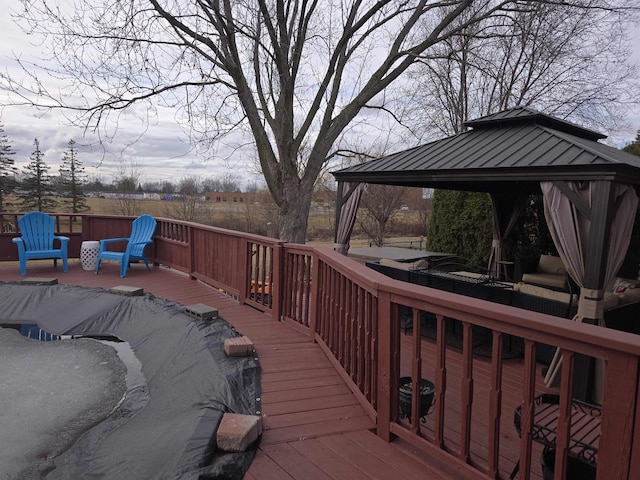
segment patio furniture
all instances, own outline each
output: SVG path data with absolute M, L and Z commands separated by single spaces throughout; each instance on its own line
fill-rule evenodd
M 63 264 L 63 271 L 67 273 L 68 246 L 69 238 L 64 236 L 59 236 L 55 235 L 55 219 L 47 214 L 41 212 L 35 211 L 27 214 L 18 219 L 18 224 L 21 236 L 11 239 L 17 246 L 18 250 L 21 275 L 26 276 L 26 261 L 34 259 L 53 259 L 54 267 L 57 267 L 57 259 L 61 259 Z M 59 242 L 59 248 L 54 248 L 54 241 Z
M 120 277 L 124 278 L 129 267 L 131 260 L 142 260 L 145 264 L 148 270 L 150 270 L 148 261 L 144 254 L 145 247 L 152 242 L 152 237 L 155 231 L 157 223 L 152 216 L 145 214 L 133 221 L 132 227 L 131 236 L 127 238 L 113 238 L 100 240 L 100 250 L 98 254 L 96 269 L 96 274 L 98 274 L 102 260 L 115 260 L 121 263 Z M 126 242 L 126 248 L 124 252 L 108 250 L 109 245 L 117 242 Z
M 100 241 L 84 241 L 81 245 L 80 255 L 81 263 L 83 270 L 95 270 L 97 263 L 98 256 L 100 249 Z
M 567 291 L 569 287 L 567 282 L 568 278 L 567 271 L 561 259 L 556 256 L 542 254 L 533 265 L 525 260 L 519 259 L 522 277 L 517 279 L 530 284 L 539 285 L 548 288 L 561 291 Z
M 600 423 L 602 412 L 600 406 L 587 403 L 574 399 L 571 403 L 571 424 L 568 453 L 572 458 L 592 467 L 594 472 L 597 464 L 597 458 L 600 435 Z M 533 410 L 533 419 L 532 440 L 544 445 L 546 450 L 542 457 L 550 450 L 555 451 L 559 412 L 559 396 L 555 394 L 541 394 L 534 399 Z M 521 433 L 521 406 L 517 406 L 514 413 L 514 424 L 519 437 Z M 510 477 L 513 480 L 519 471 L 519 461 L 514 468 Z

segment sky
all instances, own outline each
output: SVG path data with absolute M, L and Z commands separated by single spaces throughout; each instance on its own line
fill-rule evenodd
M 70 139 L 75 140 L 79 159 L 83 162 L 88 178 L 98 178 L 109 183 L 124 170 L 129 171 L 133 168 L 146 181 L 172 181 L 175 185 L 182 177 L 191 176 L 222 178 L 231 174 L 242 186 L 261 181 L 255 162 L 242 155 L 242 161 L 234 157 L 235 150 L 221 148 L 214 158 L 208 158 L 198 152 L 190 142 L 187 131 L 174 118 L 173 112 L 168 109 L 160 109 L 151 124 L 144 127 L 137 115 L 146 115 L 147 111 L 134 110 L 120 119 L 120 129 L 112 141 L 97 145 L 98 136 L 80 128 L 68 126 L 60 112 L 41 112 L 25 106 L 0 106 L 0 121 L 12 147 L 17 152 L 13 157 L 19 169 L 28 163 L 34 150 L 34 139 L 38 139 L 45 161 L 50 167 L 49 174 L 56 174 Z M 10 15 L 2 14 L 0 18 L 0 69 L 23 77 L 13 59 L 18 56 L 24 59 L 33 58 L 38 49 L 30 45 L 31 40 L 14 22 Z M 13 8 L 16 0 L 0 0 L 0 4 L 5 10 Z M 7 92 L 0 89 L 0 104 L 6 103 Z
M 170 181 L 176 184 L 180 178 L 191 176 L 220 178 L 231 174 L 241 185 L 263 182 L 256 165 L 255 155 L 222 147 L 208 158 L 191 144 L 185 128 L 176 121 L 173 112 L 165 108 L 158 111 L 155 122 L 144 129 L 137 115 L 147 114 L 139 109 L 125 115 L 120 120 L 120 127 L 113 140 L 100 146 L 96 144 L 97 136 L 93 133 L 65 125 L 64 119 L 59 112 L 40 112 L 25 106 L 0 106 L 0 121 L 4 126 L 4 132 L 16 153 L 13 158 L 20 169 L 29 162 L 34 149 L 34 139 L 38 138 L 45 162 L 50 166 L 50 174 L 56 174 L 69 140 L 73 139 L 77 145 L 79 159 L 83 162 L 87 176 L 110 182 L 124 170 L 130 171 L 132 167 L 143 179 L 142 183 L 149 181 Z M 0 70 L 17 73 L 14 57 L 30 58 L 38 49 L 30 45 L 31 40 L 14 22 L 11 15 L 0 15 Z M 620 137 L 627 142 L 631 142 L 640 126 L 640 109 L 636 109 L 629 118 L 631 129 Z M 632 61 L 640 64 L 640 26 L 634 33 Z M 0 5 L 7 9 L 16 4 L 15 0 L 0 0 Z M 0 104 L 6 103 L 7 92 L 0 89 Z

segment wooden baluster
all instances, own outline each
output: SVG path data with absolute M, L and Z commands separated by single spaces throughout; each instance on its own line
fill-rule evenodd
M 536 361 L 535 354 L 535 343 L 525 338 L 524 351 L 524 360 L 523 399 L 521 403 L 520 421 L 521 429 L 520 454 L 520 467 L 519 480 L 530 480 L 533 421 L 534 406 Z
M 503 334 L 494 330 L 492 333 L 492 356 L 491 373 L 489 417 L 489 447 L 488 462 L 488 474 L 493 478 L 498 478 L 499 466 L 500 425 L 502 398 L 502 362 Z
M 437 315 L 436 319 L 437 327 L 437 346 L 436 369 L 436 400 L 435 411 L 436 415 L 435 422 L 435 436 L 434 440 L 436 445 L 440 448 L 444 448 L 445 412 L 446 374 L 446 319 L 441 315 Z
M 473 386 L 473 339 L 472 324 L 463 321 L 463 367 L 461 381 L 461 427 L 460 450 L 460 456 L 466 463 L 470 463 L 470 442 L 472 422 Z

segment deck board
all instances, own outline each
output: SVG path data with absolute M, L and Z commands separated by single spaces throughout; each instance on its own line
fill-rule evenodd
M 120 279 L 118 265 L 103 264 L 99 275 L 83 270 L 77 260 L 70 260 L 69 273 L 53 268 L 50 262 L 27 264 L 28 277 L 55 277 L 62 284 L 107 288 L 123 285 L 142 287 L 145 292 L 186 305 L 201 303 L 217 308 L 221 317 L 229 322 L 242 334 L 249 336 L 255 345 L 261 368 L 261 402 L 265 428 L 258 451 L 244 479 L 356 479 L 381 480 L 391 478 L 423 478 L 455 479 L 466 478 L 464 471 L 425 456 L 400 439 L 388 444 L 370 431 L 375 425 L 317 344 L 311 342 L 310 338 L 284 322 L 273 321 L 269 315 L 243 305 L 213 288 L 172 270 L 155 267 L 149 273 L 143 265 L 134 265 L 125 278 Z M 522 362 L 508 359 L 503 366 L 503 410 L 501 420 L 501 476 L 506 479 L 519 454 L 519 440 L 513 426 L 513 408 L 519 404 L 522 393 Z M 459 442 L 461 401 L 457 383 L 462 367 L 461 355 L 455 351 L 447 351 L 448 382 L 446 414 L 448 446 L 455 451 Z M 474 358 L 474 408 L 483 408 L 488 400 L 489 362 L 481 358 Z M 480 415 L 473 415 L 472 460 L 485 454 L 488 419 Z M 423 376 L 433 376 L 435 351 L 429 341 L 423 340 Z M 412 336 L 402 334 L 402 374 L 410 373 L 409 362 Z M 22 279 L 17 265 L 0 266 L 0 281 L 18 281 Z M 428 417 L 422 431 L 429 437 L 433 431 L 432 419 Z M 532 478 L 540 478 L 539 468 L 533 468 Z

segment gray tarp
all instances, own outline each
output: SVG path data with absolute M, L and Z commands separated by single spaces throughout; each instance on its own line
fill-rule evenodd
M 228 357 L 224 354 L 223 339 L 240 335 L 223 319 L 207 322 L 197 321 L 184 313 L 184 306 L 148 295 L 136 297 L 117 296 L 101 289 L 61 286 L 37 286 L 0 283 L 0 324 L 35 323 L 48 332 L 61 335 L 111 335 L 128 342 L 140 362 L 149 393 L 131 395 L 113 415 L 86 433 L 67 452 L 53 460 L 56 468 L 46 476 L 53 479 L 90 478 L 110 479 L 135 478 L 144 479 L 241 478 L 251 462 L 254 450 L 244 453 L 213 452 L 212 445 L 215 432 L 224 412 L 255 414 L 260 411 L 259 398 L 259 366 L 256 357 Z

